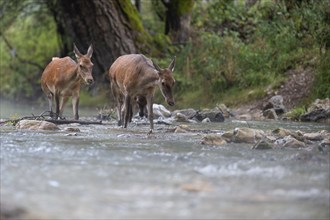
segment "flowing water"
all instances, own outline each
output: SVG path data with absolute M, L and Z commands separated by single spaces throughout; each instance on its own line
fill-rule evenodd
M 304 149 L 293 149 L 251 150 L 251 145 L 231 143 L 223 146 L 200 145 L 204 133 L 177 133 L 169 132 L 173 126 L 156 124 L 154 134 L 147 136 L 148 125 L 130 124 L 128 129 L 118 128 L 113 121 L 103 125 L 61 125 L 61 131 L 38 131 L 18 130 L 11 126 L 1 126 L 1 203 L 13 204 L 23 208 L 36 218 L 49 219 L 107 219 L 130 218 L 215 219 L 245 218 L 262 219 L 310 219 L 329 218 L 330 179 L 329 153 L 322 153 Z M 227 121 L 223 123 L 188 124 L 191 128 L 203 130 L 214 130 L 223 131 L 238 127 L 248 126 L 267 130 L 282 127 L 295 130 L 309 131 L 330 130 L 328 125 L 285 122 L 255 122 Z M 64 127 L 78 127 L 80 132 L 65 131 Z M 308 152 L 312 155 L 308 160 L 298 155 Z

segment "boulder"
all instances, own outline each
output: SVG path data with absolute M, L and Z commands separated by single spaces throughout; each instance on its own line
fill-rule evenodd
M 196 116 L 195 114 L 195 118 L 199 121 L 203 121 L 205 118 L 209 118 L 211 122 L 224 122 L 224 117 L 222 113 L 219 109 L 207 110 L 207 109 L 199 112 L 197 112 Z
M 278 115 L 282 114 L 286 112 L 286 109 L 283 103 L 283 97 L 281 95 L 278 95 L 271 97 L 267 102 L 263 104 L 263 111 L 265 111 L 269 109 L 274 109 L 277 115 Z
M 231 112 L 231 111 L 225 104 L 221 103 L 222 104 L 217 104 L 216 107 L 222 114 L 225 118 L 229 118 L 230 116 L 234 116 L 233 115 Z
M 234 136 L 233 134 L 232 140 L 233 142 L 242 143 L 256 143 L 256 142 L 264 137 L 265 137 L 265 135 L 264 131 L 257 129 L 248 128 L 244 127 L 240 127 L 242 128 L 235 128 L 233 132 Z
M 307 133 L 303 134 L 303 137 L 308 140 L 314 141 L 318 141 L 323 140 L 323 135 L 322 137 L 321 133 Z
M 173 115 L 176 115 L 178 113 L 185 115 L 187 119 L 191 119 L 194 118 L 197 113 L 197 111 L 191 108 L 187 109 L 177 110 L 173 111 Z
M 16 124 L 16 128 L 19 129 L 37 130 L 59 130 L 59 127 L 55 124 L 50 122 L 37 120 L 21 120 Z
M 264 111 L 263 112 L 263 116 L 267 119 L 273 119 L 277 120 L 278 118 L 278 117 L 275 110 L 273 109 L 268 109 Z
M 316 99 L 309 107 L 306 114 L 303 114 L 300 118 L 301 122 L 302 121 L 321 122 L 330 123 L 330 100 L 329 98 L 321 100 L 322 99 Z
M 303 148 L 306 147 L 305 143 L 301 141 L 297 140 L 297 139 L 290 135 L 275 141 L 275 144 L 281 147 L 299 148 Z
M 171 117 L 171 112 L 164 107 L 163 105 L 159 104 L 153 104 L 153 108 L 154 118 L 158 118 L 160 117 L 164 118 Z
M 273 134 L 279 137 L 279 138 L 283 138 L 290 135 L 297 139 L 301 141 L 303 140 L 303 136 L 301 132 L 297 132 L 282 128 L 278 128 L 274 130 L 273 129 L 272 134 Z

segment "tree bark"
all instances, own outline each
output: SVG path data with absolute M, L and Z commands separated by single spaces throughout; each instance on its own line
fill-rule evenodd
M 170 35 L 172 39 L 172 42 L 176 44 L 177 43 L 179 44 L 188 42 L 189 37 L 190 27 L 191 15 L 193 8 L 194 4 L 194 0 L 162 0 L 163 4 L 167 7 L 166 14 L 165 34 Z
M 57 13 L 61 18 L 59 22 L 64 26 L 67 32 L 82 53 L 86 52 L 89 45 L 92 44 L 94 51 L 92 58 L 94 65 L 93 70 L 94 78 L 98 81 L 103 81 L 102 75 L 107 71 L 115 59 L 121 55 L 140 52 L 140 48 L 146 48 L 144 44 L 139 41 L 149 38 L 140 36 L 146 33 L 143 28 L 141 20 L 135 7 L 129 0 L 72 0 L 56 0 Z

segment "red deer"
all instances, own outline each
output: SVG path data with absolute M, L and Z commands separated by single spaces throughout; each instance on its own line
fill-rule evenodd
M 69 98 L 72 97 L 72 103 L 74 119 L 77 120 L 79 119 L 78 110 L 80 89 L 81 81 L 83 81 L 88 85 L 92 84 L 94 80 L 92 76 L 92 69 L 93 63 L 91 62 L 91 58 L 93 51 L 92 45 L 89 46 L 88 50 L 86 55 L 81 54 L 74 44 L 74 52 L 77 59 L 77 62 L 76 62 L 68 56 L 63 58 L 54 58 L 46 67 L 42 75 L 41 80 L 41 85 L 42 89 L 48 98 L 51 117 L 56 118 L 62 118 L 63 110 L 64 107 Z M 53 100 L 55 99 L 56 114 L 53 113 Z
M 109 77 L 111 80 L 111 85 L 112 91 L 117 102 L 117 112 L 119 120 L 119 125 L 123 124 L 124 128 L 126 128 L 128 123 L 132 116 L 132 103 L 135 99 L 140 107 L 140 111 L 145 104 L 143 104 L 143 99 L 145 99 L 147 104 L 148 117 L 150 122 L 150 133 L 152 132 L 154 127 L 153 122 L 153 113 L 154 91 L 158 85 L 167 103 L 172 107 L 175 103 L 172 93 L 172 89 L 175 83 L 175 80 L 172 74 L 175 66 L 175 56 L 168 68 L 162 69 L 154 62 L 150 59 L 141 54 L 130 54 L 121 56 L 113 63 L 109 70 Z

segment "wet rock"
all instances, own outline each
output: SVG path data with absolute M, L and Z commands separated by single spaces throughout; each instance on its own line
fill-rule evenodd
M 204 136 L 201 142 L 201 144 L 208 145 L 222 145 L 227 144 L 227 141 L 221 136 L 223 135 L 212 134 Z
M 206 118 L 202 120 L 202 123 L 208 123 L 212 121 L 208 118 Z
M 278 115 L 282 114 L 286 112 L 286 109 L 283 103 L 283 97 L 281 95 L 278 95 L 271 97 L 267 102 L 263 104 L 263 111 L 265 111 L 269 109 L 274 109 L 277 115 Z
M 232 142 L 243 143 L 255 143 L 262 138 L 266 136 L 265 135 L 264 131 L 256 129 L 255 129 L 243 127 L 241 128 L 235 128 L 233 132 L 234 135 L 233 136 L 231 140 Z
M 177 112 L 174 116 L 174 120 L 178 122 L 188 122 L 188 120 L 187 116 L 179 112 Z
M 323 140 L 323 138 L 321 134 L 319 133 L 307 133 L 303 134 L 303 137 L 308 140 L 314 141 L 318 141 Z
M 275 144 L 281 147 L 300 148 L 305 148 L 306 146 L 306 144 L 304 142 L 300 141 L 293 137 L 294 136 L 288 135 L 290 136 L 287 136 L 281 139 L 275 141 Z
M 303 140 L 303 137 L 301 133 L 282 128 L 278 128 L 274 130 L 273 129 L 272 134 L 273 134 L 281 138 L 283 138 L 287 136 L 292 136 L 297 139 L 301 141 Z
M 218 104 L 216 107 L 222 114 L 225 118 L 230 118 L 228 117 L 233 116 L 233 114 L 232 114 L 230 109 L 224 104 L 220 103 L 222 104 Z
M 251 149 L 259 149 L 257 150 L 271 149 L 273 148 L 273 144 L 266 140 L 264 139 L 259 140 L 254 146 L 253 145 Z
M 182 126 L 177 126 L 174 131 L 174 133 L 185 133 L 190 132 L 190 129 L 186 126 L 184 126 L 180 125 Z
M 268 109 L 264 111 L 263 112 L 263 116 L 267 119 L 273 119 L 277 120 L 278 118 L 278 117 L 275 110 L 273 109 Z
M 205 118 L 209 118 L 211 122 L 224 122 L 224 116 L 223 116 L 221 111 L 217 109 L 212 109 L 214 110 L 203 110 L 199 112 L 198 111 L 196 115 L 195 114 L 195 118 L 199 121 L 203 121 Z
M 45 121 L 33 120 L 21 120 L 16 124 L 16 128 L 19 129 L 37 130 L 59 130 L 59 128 L 56 124 L 49 122 Z
M 316 99 L 309 107 L 306 114 L 302 115 L 300 118 L 301 121 L 306 121 L 319 122 L 330 123 L 330 100 L 329 98 L 321 100 L 322 99 Z
M 197 111 L 191 108 L 187 109 L 177 110 L 173 111 L 173 115 L 176 115 L 178 113 L 185 115 L 187 119 L 191 119 L 195 117 L 197 113 Z
M 322 147 L 327 147 L 325 146 L 330 147 L 330 138 L 329 137 L 324 139 L 323 139 L 320 144 Z
M 157 104 L 153 104 L 153 110 L 154 116 L 155 118 L 159 117 L 163 117 L 164 118 L 169 117 L 171 116 L 171 112 L 164 107 L 163 105 Z
M 311 112 L 309 112 L 300 116 L 300 120 L 306 122 L 310 121 L 313 122 L 320 122 L 329 123 L 330 121 L 330 109 L 324 110 L 326 109 L 318 109 Z

